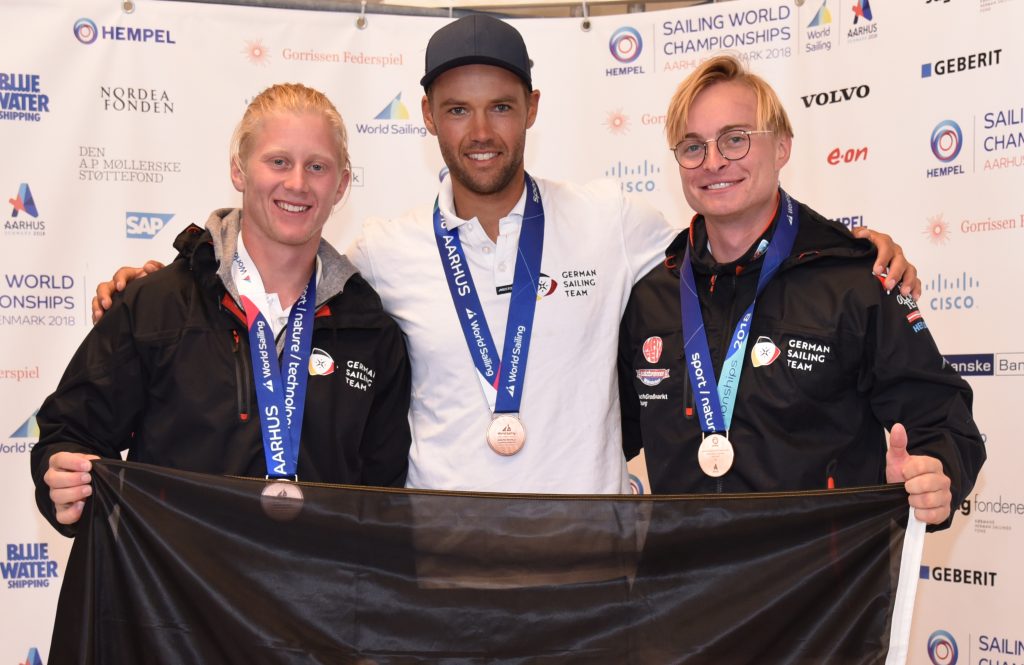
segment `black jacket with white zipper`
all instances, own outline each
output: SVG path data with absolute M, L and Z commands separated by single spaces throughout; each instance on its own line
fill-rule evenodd
M 716 378 L 719 374 L 735 325 L 753 298 L 764 257 L 754 257 L 758 241 L 736 263 L 717 264 L 708 250 L 705 222 L 700 216 L 668 247 L 666 261 L 642 278 L 633 289 L 620 329 L 619 378 L 623 419 L 624 452 L 629 459 L 644 451 L 653 493 L 767 492 L 875 485 L 885 483 L 885 429 L 898 422 L 907 426 L 910 453 L 938 457 L 951 481 L 955 508 L 972 488 L 986 453 L 971 413 L 972 390 L 942 358 L 914 300 L 886 290 L 871 272 L 875 253 L 869 242 L 854 239 L 846 229 L 800 204 L 800 227 L 792 252 L 756 302 L 729 437 L 736 454 L 732 469 L 718 480 L 703 474 L 696 456 L 702 435 L 694 404 L 682 341 L 678 268 L 691 232 L 694 273 Z M 758 343 L 764 354 L 756 367 L 751 358 Z M 761 237 L 770 240 L 780 212 Z
M 230 260 L 237 242 L 239 211 L 224 209 L 212 214 L 205 230 L 191 225 L 175 241 L 180 256 L 167 268 L 131 283 L 81 344 L 56 389 L 37 413 L 41 438 L 30 454 L 39 509 L 61 533 L 72 536 L 75 529 L 57 524 L 43 475 L 54 452 L 73 451 L 117 459 L 126 448 L 128 460 L 199 472 L 264 477 L 266 469 L 245 318 L 230 276 Z M 312 347 L 333 361 L 333 368 L 309 376 L 297 470 L 300 481 L 403 487 L 408 466 L 410 369 L 402 334 L 392 319 L 384 313 L 379 298 L 348 260 L 323 241 L 318 252 L 322 269 L 318 283 Z

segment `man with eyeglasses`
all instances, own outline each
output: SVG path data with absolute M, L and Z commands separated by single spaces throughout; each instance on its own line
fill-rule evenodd
M 950 525 L 953 509 L 972 488 L 986 453 L 971 413 L 972 390 L 941 357 L 913 298 L 889 290 L 872 275 L 872 247 L 782 191 L 778 175 L 789 159 L 793 133 L 786 113 L 772 88 L 730 55 L 707 60 L 678 87 L 668 111 L 666 131 L 679 167 L 684 196 L 697 215 L 667 249 L 665 261 L 636 283 L 623 317 L 620 334 L 619 370 L 625 453 L 633 458 L 643 447 L 653 493 L 707 493 L 802 490 L 904 482 L 918 518 L 938 529 Z M 892 430 L 888 453 L 883 427 Z

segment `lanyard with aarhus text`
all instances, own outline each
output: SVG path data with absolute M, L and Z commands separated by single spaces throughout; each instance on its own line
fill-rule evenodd
M 458 319 L 475 366 L 480 373 L 497 391 L 494 413 L 486 435 L 488 445 L 499 455 L 512 455 L 520 451 L 525 442 L 525 430 L 518 416 L 520 408 L 536 304 L 544 235 L 544 212 L 538 188 L 532 178 L 526 173 L 526 204 L 522 221 L 502 355 L 498 358 L 497 351 L 462 247 L 457 228 L 448 229 L 435 199 L 433 221 L 436 243 Z
M 286 330 L 287 337 L 280 363 L 277 358 L 276 343 L 269 324 L 257 305 L 246 295 L 240 295 L 246 316 L 261 428 L 268 477 L 297 479 L 297 465 L 306 394 L 313 325 L 312 318 L 316 295 L 316 272 L 315 269 L 306 288 L 292 307 Z
M 698 463 L 708 476 L 721 477 L 732 467 L 734 450 L 727 437 L 738 392 L 745 350 L 749 336 L 749 328 L 757 299 L 792 250 L 799 225 L 798 204 L 787 194 L 780 189 L 781 217 L 765 254 L 754 298 L 736 325 L 718 381 L 715 376 L 690 257 L 691 243 L 687 244 L 680 270 L 680 295 L 684 352 L 701 429 L 704 434 L 698 453 Z

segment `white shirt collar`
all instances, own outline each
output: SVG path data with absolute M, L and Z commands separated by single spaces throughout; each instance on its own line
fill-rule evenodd
M 448 229 L 454 229 L 471 222 L 478 222 L 476 217 L 467 220 L 458 217 L 454 211 L 454 196 L 451 181 L 451 176 L 447 175 L 441 183 L 438 198 L 439 209 Z M 518 201 L 511 211 L 498 222 L 509 220 L 519 224 L 522 220 L 525 212 L 526 198 L 526 188 L 524 183 L 523 191 Z

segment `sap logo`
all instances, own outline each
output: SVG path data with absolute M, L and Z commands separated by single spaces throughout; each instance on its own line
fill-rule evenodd
M 864 99 L 870 94 L 870 89 L 868 85 L 862 83 L 862 85 L 808 95 L 802 96 L 801 98 L 806 108 L 810 108 L 812 105 L 823 106 L 851 100 L 855 98 Z
M 857 148 L 858 149 L 850 148 L 844 151 L 837 147 L 830 152 L 827 157 L 827 162 L 831 165 L 837 165 L 841 163 L 851 163 L 866 160 L 868 157 L 868 146 Z
M 155 237 L 169 222 L 174 216 L 174 214 L 170 214 L 135 212 L 126 212 L 126 237 L 138 239 L 150 239 Z

